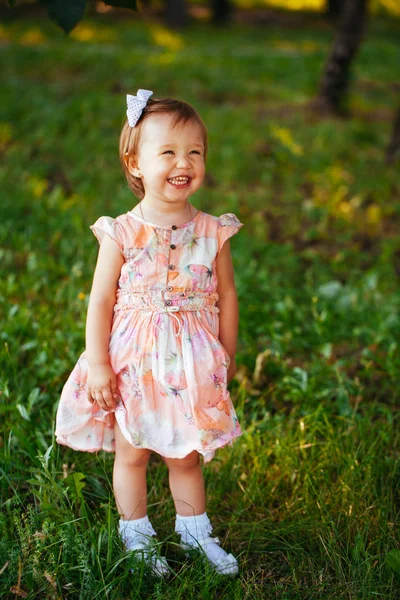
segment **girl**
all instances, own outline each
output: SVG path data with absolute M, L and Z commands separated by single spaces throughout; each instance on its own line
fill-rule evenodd
M 203 554 L 218 573 L 237 575 L 237 559 L 220 547 L 218 538 L 210 537 L 212 527 L 206 511 L 204 482 L 199 456 L 209 463 L 217 449 L 229 444 L 242 433 L 227 387 L 236 372 L 235 358 L 238 322 L 238 306 L 229 240 L 243 225 L 232 212 L 217 217 L 196 209 L 187 199 L 200 188 L 204 179 L 207 150 L 207 130 L 196 110 L 185 102 L 172 99 L 150 99 L 151 91 L 139 89 L 136 97 L 127 95 L 127 118 L 120 135 L 120 159 L 130 188 L 141 201 L 132 209 L 116 218 L 101 216 L 91 227 L 100 244 L 87 315 L 86 347 L 63 388 L 56 418 L 56 441 L 77 450 L 92 452 L 100 450 L 114 452 L 113 489 L 120 516 L 119 532 L 127 550 L 142 550 L 142 555 L 154 573 L 161 576 L 169 572 L 167 561 L 155 551 L 155 533 L 147 514 L 146 468 L 152 450 L 161 455 L 169 470 L 169 483 L 176 509 L 175 531 L 181 535 L 180 546 L 186 550 L 195 549 Z

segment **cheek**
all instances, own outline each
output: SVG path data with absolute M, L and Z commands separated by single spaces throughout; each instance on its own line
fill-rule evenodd
M 202 179 L 204 179 L 205 175 L 205 165 L 203 164 L 199 166 L 197 170 L 199 178 Z
M 145 176 L 149 182 L 157 185 L 161 183 L 166 180 L 168 174 L 168 170 L 165 166 L 159 165 L 154 165 L 149 169 L 148 169 Z

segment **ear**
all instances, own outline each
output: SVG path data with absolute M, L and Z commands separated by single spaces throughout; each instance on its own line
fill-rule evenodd
M 136 157 L 133 155 L 128 155 L 128 153 L 125 153 L 124 159 L 126 167 L 127 167 L 130 173 L 136 177 L 140 177 L 142 176 L 139 169 L 137 165 Z

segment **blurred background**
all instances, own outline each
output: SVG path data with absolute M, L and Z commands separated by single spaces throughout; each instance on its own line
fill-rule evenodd
M 0 448 L 1 452 L 0 589 L 2 597 L 53 598 L 186 598 L 189 593 L 202 598 L 362 599 L 400 597 L 399 499 L 400 171 L 400 1 L 384 0 L 154 1 L 98 2 L 45 0 L 0 4 L 1 85 L 0 90 L 0 370 Z M 164 464 L 154 455 L 149 466 L 149 512 L 175 574 L 172 582 L 153 585 L 142 573 L 133 579 L 116 530 L 117 513 L 112 496 L 112 455 L 75 452 L 54 442 L 55 415 L 61 389 L 83 348 L 86 312 L 98 245 L 89 228 L 100 215 L 118 216 L 139 202 L 129 189 L 118 161 L 118 140 L 126 109 L 126 96 L 141 88 L 154 90 L 154 95 L 182 98 L 195 106 L 209 129 L 210 149 L 204 186 L 190 200 L 197 208 L 214 215 L 233 211 L 245 225 L 231 243 L 240 311 L 236 375 L 229 388 L 244 433 L 231 448 L 222 449 L 204 469 L 210 518 L 219 537 L 241 562 L 241 574 L 234 582 L 216 578 L 199 562 L 189 565 L 178 551 L 173 530 L 174 511 Z

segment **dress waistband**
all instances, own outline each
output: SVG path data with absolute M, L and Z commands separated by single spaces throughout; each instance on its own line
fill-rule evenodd
M 152 322 L 160 329 L 162 328 L 154 321 L 154 317 L 158 314 L 167 314 L 175 318 L 179 325 L 177 335 L 179 335 L 181 330 L 181 320 L 173 313 L 184 311 L 194 311 L 205 310 L 218 313 L 220 309 L 216 306 L 219 296 L 217 292 L 202 292 L 198 291 L 178 292 L 163 290 L 154 290 L 151 292 L 140 292 L 117 290 L 117 302 L 114 307 L 114 312 L 122 310 L 145 310 L 152 313 Z

